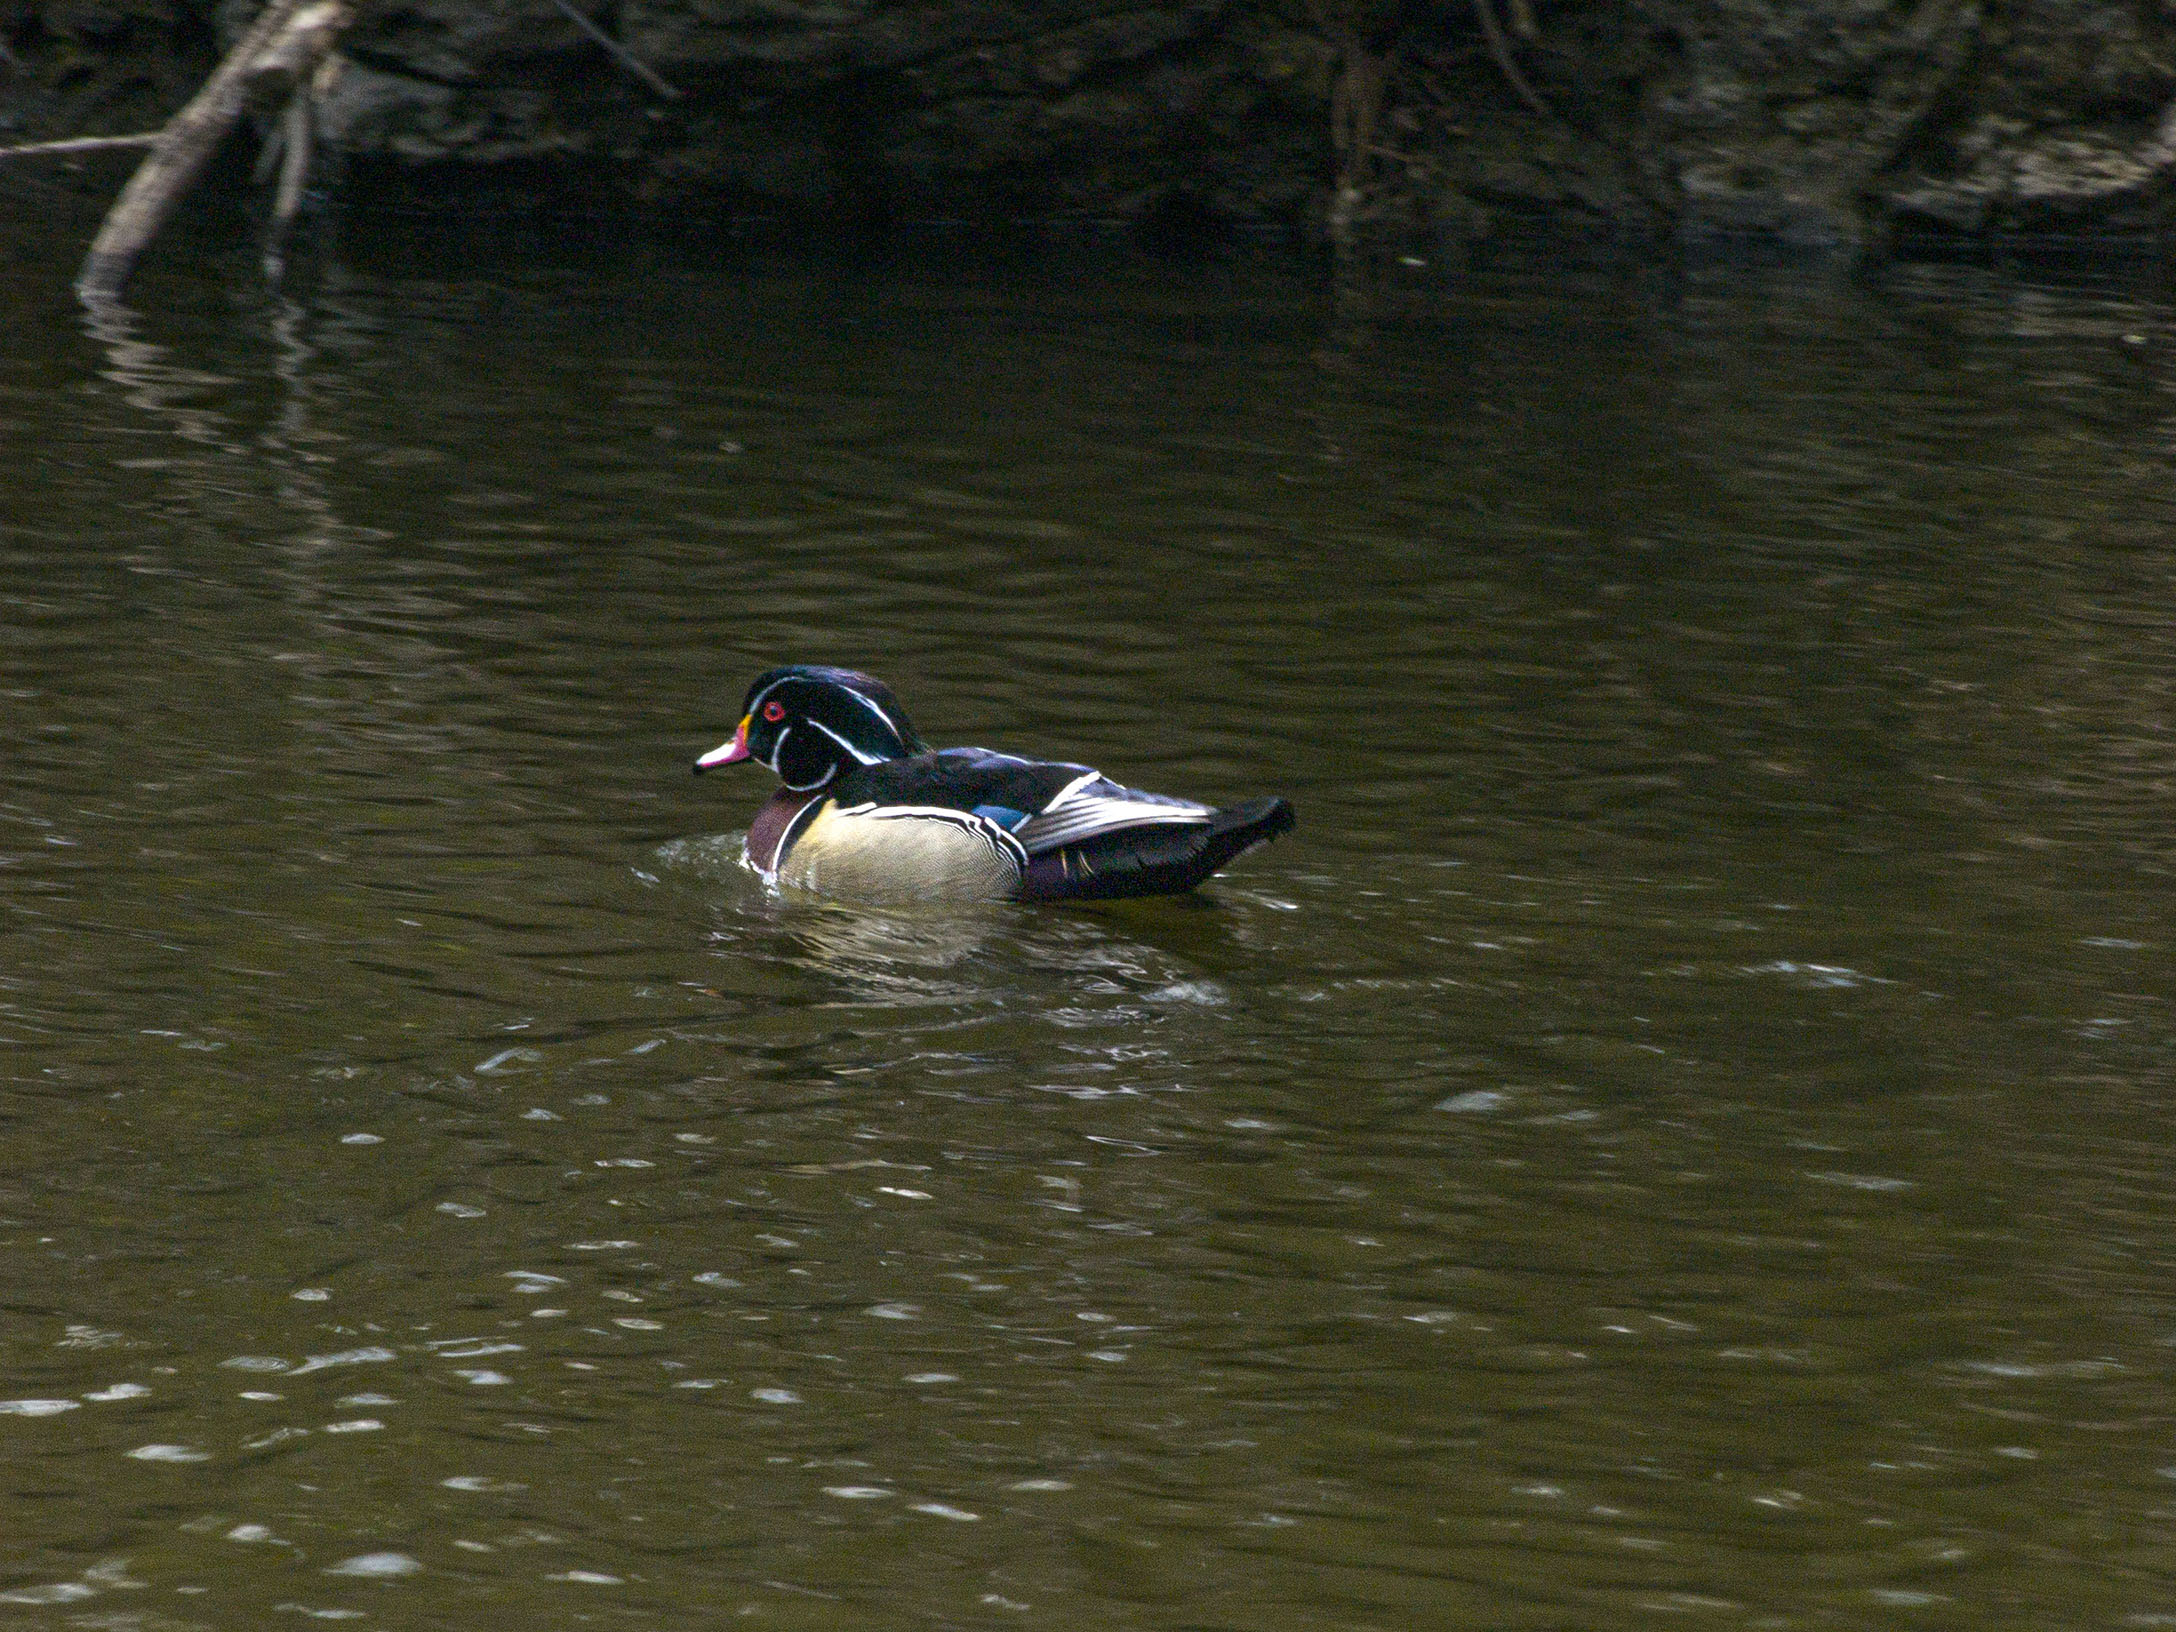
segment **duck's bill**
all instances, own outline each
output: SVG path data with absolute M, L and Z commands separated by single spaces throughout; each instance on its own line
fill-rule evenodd
M 731 740 L 698 758 L 692 767 L 697 775 L 707 770 L 741 762 L 751 758 L 747 740 L 749 721 L 744 715 Z

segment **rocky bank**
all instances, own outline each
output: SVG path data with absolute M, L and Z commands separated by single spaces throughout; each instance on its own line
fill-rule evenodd
M 1382 0 L 1163 0 L 566 0 L 678 92 L 669 97 L 618 63 L 553 0 L 371 0 L 344 41 L 321 124 L 354 173 L 438 190 L 450 174 L 585 178 L 650 202 L 866 223 L 903 219 L 1116 219 L 1193 232 L 1244 223 L 1383 239 L 1480 233 L 1509 218 L 1677 233 L 1756 233 L 1823 247 L 1875 246 L 1894 234 L 2161 233 L 2176 211 L 2176 0 L 1610 0 L 1480 0 L 1421 4 Z M 0 0 L 0 141 L 147 128 L 183 100 L 254 9 L 240 0 Z

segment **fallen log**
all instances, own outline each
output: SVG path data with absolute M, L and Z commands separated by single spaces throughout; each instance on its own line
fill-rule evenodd
M 305 96 L 308 76 L 353 12 L 342 0 L 271 0 L 195 95 L 164 127 L 108 214 L 88 252 L 75 287 L 85 300 L 109 300 L 119 295 L 139 257 L 248 104 L 252 71 L 260 67 L 266 84 L 284 81 Z M 291 64 L 296 34 L 306 55 L 299 70 Z

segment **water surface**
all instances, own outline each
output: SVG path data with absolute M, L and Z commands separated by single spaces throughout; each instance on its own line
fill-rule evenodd
M 1924 268 L 1851 284 L 1774 271 L 1663 276 L 1491 266 L 1342 295 L 1303 268 L 1109 261 L 786 263 L 748 255 L 461 256 L 390 248 L 267 292 L 242 254 L 167 262 L 128 312 L 83 325 L 57 262 L 10 276 L 0 396 L 0 1627 L 228 1628 L 330 1618 L 394 1627 L 1416 1628 L 2176 1626 L 2176 1187 L 2169 1174 L 2176 570 L 2170 308 L 2153 289 Z M 1284 792 L 1302 826 L 1189 901 L 888 913 L 772 900 L 733 859 L 764 777 L 687 777 L 762 666 L 837 661 L 882 673 L 933 739 L 1082 759 L 1138 785 L 1212 800 Z

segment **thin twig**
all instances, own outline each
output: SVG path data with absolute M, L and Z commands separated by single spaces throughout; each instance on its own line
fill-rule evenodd
M 58 154 L 150 145 L 160 140 L 160 132 L 125 135 L 82 137 L 41 142 L 0 148 L 0 159 L 45 154 Z
M 1546 117 L 1554 117 L 1553 111 L 1521 73 L 1512 57 L 1507 39 L 1490 0 L 1474 0 L 1475 8 L 1491 58 L 1507 82 L 1534 111 Z
M 263 137 L 251 177 L 252 185 L 263 185 L 270 181 L 279 168 L 285 145 L 287 122 L 282 118 L 272 122 Z
M 275 244 L 283 239 L 299 207 L 313 159 L 315 124 L 310 87 L 306 84 L 298 88 L 283 116 L 285 142 L 273 216 L 272 232 Z
M 1338 158 L 1338 175 L 1327 225 L 1332 242 L 1341 249 L 1349 245 L 1356 215 L 1364 199 L 1368 172 L 1389 64 L 1387 57 L 1370 52 L 1353 36 L 1344 41 L 1340 71 L 1332 89 L 1331 120 L 1332 143 Z
M 553 0 L 554 4 L 585 33 L 632 73 L 639 77 L 662 97 L 672 100 L 678 100 L 683 94 L 607 33 L 569 0 Z

